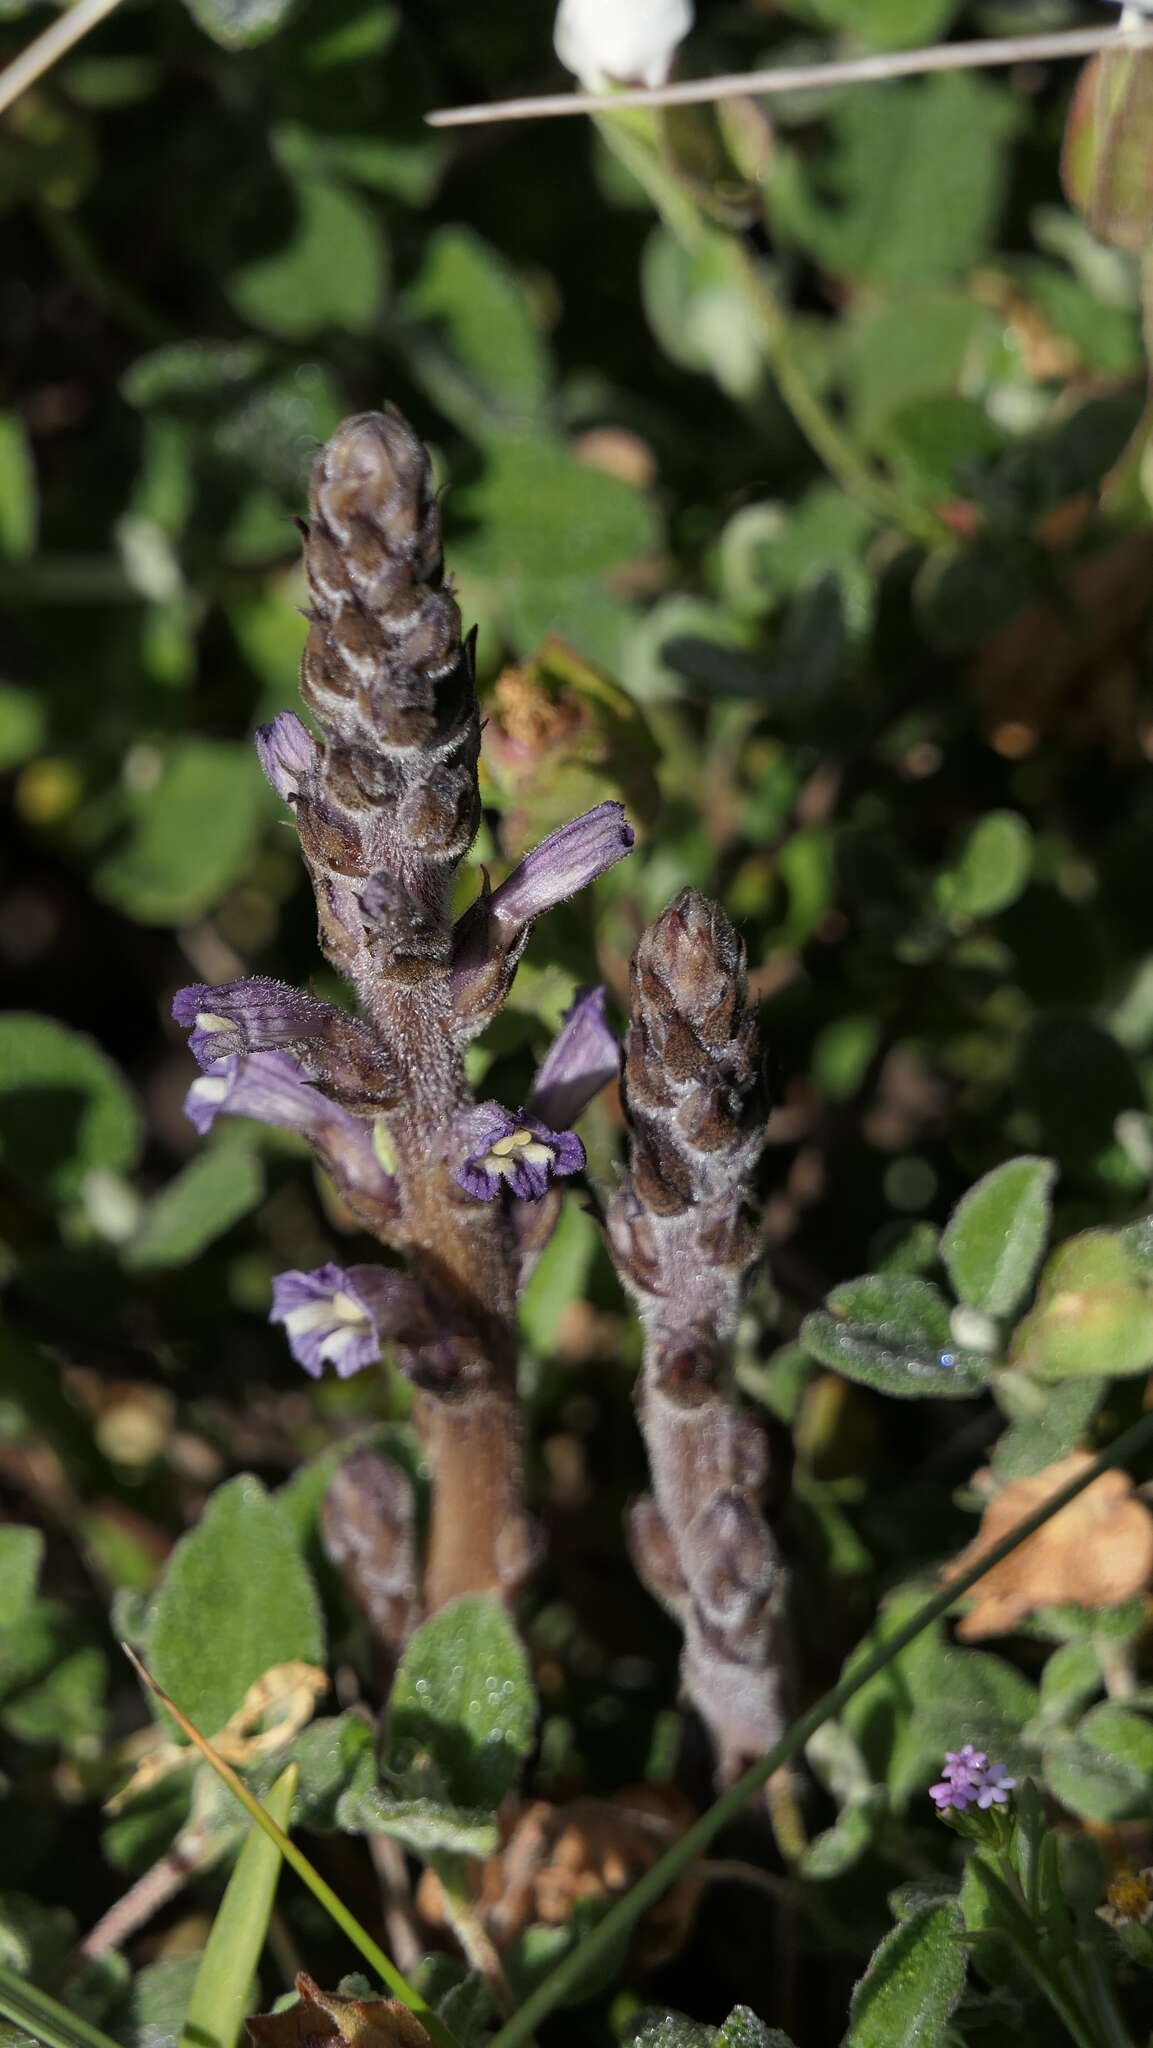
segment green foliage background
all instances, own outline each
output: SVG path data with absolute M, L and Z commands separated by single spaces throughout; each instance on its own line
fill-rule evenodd
M 276 1271 L 367 1254 L 292 1140 L 239 1124 L 198 1145 L 180 1110 L 192 1065 L 167 1013 L 177 986 L 258 971 L 330 989 L 293 840 L 256 768 L 251 728 L 294 700 L 302 592 L 294 530 L 313 453 L 344 412 L 392 400 L 432 444 L 444 481 L 445 541 L 492 717 L 479 857 L 497 864 L 601 796 L 621 795 L 639 826 L 634 857 L 539 930 L 505 1017 L 475 1058 L 486 1092 L 514 1102 L 576 984 L 603 978 L 620 1015 L 636 935 L 686 881 L 718 894 L 745 935 L 779 1091 L 765 1183 L 768 1265 L 742 1334 L 741 1386 L 796 1447 L 787 1539 L 796 1564 L 803 1668 L 817 1688 L 974 1533 L 974 1469 L 1026 1475 L 1139 1412 L 1153 1355 L 1148 1189 L 1153 1171 L 1153 720 L 1141 257 L 1096 241 L 1061 193 L 1057 169 L 1073 67 L 945 76 L 767 101 L 765 128 L 684 118 L 660 131 L 661 223 L 636 173 L 654 130 L 607 138 L 580 119 L 438 134 L 422 123 L 431 106 L 554 87 L 550 5 L 452 0 L 130 0 L 2 120 L 0 583 L 8 619 L 0 694 L 0 950 L 12 1011 L 0 1021 L 0 1252 L 8 1302 L 0 1399 L 0 1640 L 0 1958 L 52 1988 L 70 1944 L 212 1797 L 188 1769 L 103 1823 L 139 1709 L 114 1636 L 145 1642 L 217 1728 L 270 1657 L 204 1604 L 208 1587 L 267 1573 L 262 1623 L 278 1657 L 321 1655 L 320 1591 L 332 1654 L 366 1670 L 363 1640 L 318 1546 L 317 1505 L 344 1439 L 369 1431 L 405 1455 L 406 1390 L 392 1373 L 306 1388 L 265 1316 Z M 954 1736 L 1045 1777 L 1074 1816 L 1110 1823 L 1146 1815 L 1153 1750 L 1138 1601 L 1101 1617 L 1056 1607 L 994 1653 L 927 1635 L 822 1738 L 787 2000 L 757 1892 L 713 1894 L 688 1950 L 642 1997 L 717 2023 L 739 2001 L 815 2043 L 836 2040 L 897 1883 L 951 1862 L 922 1790 Z M 535 1481 L 552 1548 L 522 1619 L 544 1705 L 534 1784 L 548 1798 L 672 1771 L 676 1636 L 623 1569 L 618 1511 L 644 1480 L 628 1399 L 637 1342 L 588 1219 L 574 1199 L 525 1303 L 526 1373 Z M 720 0 L 702 6 L 687 61 L 699 71 L 1080 21 L 1074 0 Z M 163 1944 L 90 1969 L 70 1995 L 126 2045 L 175 2039 L 192 1977 Z M 353 1715 L 310 1730 L 298 1812 L 321 1834 L 379 1802 Z M 536 662 L 531 684 L 564 713 L 549 742 L 517 751 L 508 665 Z M 335 1981 L 350 1958 L 295 1894 L 284 1908 L 313 1975 Z M 617 1992 L 573 2021 L 606 2042 L 643 1995 L 623 1963 Z M 217 1858 L 190 1897 L 212 1902 L 237 1839 L 223 1793 L 207 1824 Z M 620 1123 L 601 1102 L 587 1136 L 594 1175 L 609 1176 Z M 12 56 L 49 17 L 7 0 L 0 56 Z M 692 1798 L 707 1797 L 708 1761 L 690 1729 L 677 1769 Z M 469 1787 L 457 1794 L 458 1848 L 492 1838 Z M 1097 1704 L 1123 1652 L 1134 1702 Z M 928 1902 L 934 1940 L 948 1947 L 957 1907 Z M 1022 2038 L 993 2000 L 980 2041 Z

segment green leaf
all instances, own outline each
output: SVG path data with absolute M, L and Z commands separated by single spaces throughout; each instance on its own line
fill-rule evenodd
M 0 553 L 12 559 L 24 559 L 35 550 L 38 511 L 36 477 L 26 431 L 21 420 L 12 413 L 0 413 Z
M 1072 1811 L 1092 1820 L 1115 1821 L 1146 1816 L 1149 1810 L 1149 1790 L 1153 1777 L 1153 1726 L 1139 1714 L 1108 1701 L 1086 1713 L 1075 1736 L 1061 1738 L 1050 1745 L 1045 1754 L 1045 1775 L 1052 1793 Z
M 970 1188 L 953 1211 L 941 1239 L 941 1254 L 959 1300 L 992 1316 L 1009 1316 L 1027 1294 L 1045 1245 L 1051 1216 L 1051 1191 L 1057 1174 L 1053 1161 L 1023 1155 L 992 1170 Z
M 493 1813 L 514 1782 L 519 1764 L 532 1746 L 536 1704 L 524 1649 L 502 1603 L 491 1595 L 465 1595 L 449 1603 L 420 1627 L 408 1644 L 397 1671 L 390 1701 L 394 1753 L 402 1770 L 419 1754 L 427 1755 L 442 1778 L 454 1805 Z
M 116 2017 L 120 2048 L 176 2048 L 185 2019 L 189 2000 L 200 1962 L 200 1955 L 195 1953 L 170 1957 L 146 1965 L 135 1973 L 128 1998 Z
M 123 1249 L 124 1263 L 132 1270 L 172 1267 L 185 1264 L 214 1242 L 259 1203 L 264 1194 L 264 1175 L 260 1157 L 249 1142 L 225 1142 L 211 1143 L 172 1179 L 147 1207 L 137 1233 Z
M 946 2024 L 961 1995 L 966 1975 L 966 1957 L 963 1941 L 965 1926 L 960 1906 L 950 1902 L 919 1913 L 900 1923 L 882 1942 L 853 1993 L 845 2048 L 934 2048 L 945 2039 Z
M 322 1717 L 311 1722 L 292 1743 L 291 1757 L 301 1776 L 295 1805 L 298 1825 L 311 1831 L 331 1831 L 337 1827 L 337 1807 L 345 1793 L 375 1785 L 376 1771 L 372 1729 L 359 1715 L 350 1712 L 336 1717 Z
M 915 1275 L 876 1274 L 845 1283 L 828 1296 L 828 1310 L 808 1315 L 802 1327 L 801 1340 L 814 1357 L 848 1377 L 900 1398 L 936 1397 L 963 1398 L 978 1392 L 988 1378 L 989 1361 L 980 1355 L 958 1349 L 951 1339 L 949 1306 L 937 1287 Z
M 762 319 L 748 286 L 746 265 L 736 238 L 717 230 L 704 228 L 695 246 L 690 249 L 666 227 L 655 228 L 646 245 L 641 273 L 646 315 L 660 345 L 675 364 L 711 375 L 730 399 L 748 399 L 757 392 L 766 377 L 766 346 Z
M 20 766 L 40 750 L 45 740 L 47 721 L 44 703 L 30 690 L 7 683 L 0 683 L 0 771 Z
M 1106 1392 L 1108 1380 L 1086 1376 L 1060 1383 L 1041 1386 L 1015 1371 L 1000 1374 L 997 1398 L 1011 1418 L 1010 1425 L 996 1443 L 991 1461 L 999 1486 L 1014 1478 L 1029 1476 L 1056 1462 L 1087 1436 L 1090 1423 Z
M 467 430 L 484 439 L 493 431 L 540 426 L 551 383 L 551 366 L 523 284 L 496 250 L 468 228 L 452 226 L 439 229 L 427 242 L 423 266 L 404 304 L 419 322 L 419 336 L 411 357 L 413 373 L 441 410 Z
M 356 1785 L 340 1798 L 337 1808 L 337 1823 L 346 1832 L 383 1832 L 425 1858 L 436 1852 L 464 1856 L 485 1857 L 491 1855 L 499 1845 L 499 1834 L 494 1820 L 488 1812 L 465 1810 L 433 1797 L 393 1798 L 375 1786 Z
M 1090 1640 L 1076 1640 L 1060 1645 L 1048 1658 L 1041 1676 L 1040 1691 L 1041 1712 L 1048 1720 L 1062 1722 L 1080 1713 L 1102 1689 L 1101 1662 Z
M 198 1525 L 175 1546 L 155 1598 L 150 1618 L 148 1662 L 154 1676 L 204 1735 L 215 1736 L 242 1703 L 250 1686 L 269 1668 L 296 1659 L 320 1665 L 324 1660 L 323 1628 L 314 1587 L 284 1519 L 257 1479 L 243 1474 L 215 1491 Z
M 0 1529 L 0 1629 L 12 1628 L 31 1606 L 34 1600 L 44 1549 L 44 1536 L 38 1529 L 4 1524 Z
M 387 285 L 386 249 L 378 214 L 347 187 L 327 179 L 313 177 L 295 181 L 296 222 L 294 235 L 287 245 L 232 272 L 225 287 L 240 317 L 280 339 L 297 339 L 335 328 L 360 335 L 369 333 L 380 316 Z
M 715 2030 L 680 2013 L 643 2011 L 630 2022 L 626 2037 L 628 2048 L 711 2048 L 715 2038 Z
M 280 1852 L 276 1842 L 253 1823 L 242 1846 L 199 1963 L 180 2037 L 180 2048 L 235 2048 L 249 2003 L 249 1994 L 263 1948 L 281 1866 Z M 289 1765 L 263 1800 L 274 1822 L 288 1831 L 298 1776 L 295 1765 Z
M 1043 1148 L 1074 1169 L 1099 1171 L 1116 1151 L 1115 1127 L 1119 1113 L 1146 1108 L 1141 1081 L 1132 1060 L 1113 1036 L 1092 1019 L 1076 1011 L 1057 1011 L 1039 1016 L 1022 1045 L 1017 1079 L 1023 1102 L 1038 1120 Z
M 844 95 L 831 117 L 839 148 L 828 181 L 828 199 L 818 198 L 798 176 L 774 182 L 775 207 L 781 225 L 835 273 L 891 288 L 928 285 L 964 275 L 988 248 L 1004 186 L 1008 140 L 1019 116 L 1003 88 L 968 74 L 953 74 L 910 85 L 890 82 L 878 87 L 859 86 Z
M 214 906 L 245 867 L 268 813 L 266 793 L 254 752 L 244 744 L 189 737 L 170 745 L 154 782 L 126 793 L 124 813 L 113 848 L 97 857 L 91 880 L 99 896 L 141 923 L 179 924 Z
M 614 665 L 629 612 L 623 601 L 608 590 L 608 580 L 654 544 L 655 524 L 649 504 L 635 487 L 577 460 L 562 444 L 542 435 L 503 435 L 488 440 L 481 479 L 454 489 L 447 506 L 449 521 L 461 521 L 465 530 L 449 536 L 449 551 L 466 613 L 476 607 L 493 619 L 519 652 L 531 652 L 552 632 L 573 641 L 588 658 Z
M 959 0 L 811 0 L 813 10 L 820 20 L 832 27 L 848 31 L 868 48 L 880 50 L 934 43 L 941 39 L 959 9 Z
M 1055 1381 L 1084 1375 L 1090 1378 L 1138 1373 L 1153 1365 L 1153 1292 L 1137 1283 L 1131 1259 L 1118 1232 L 1090 1229 L 1059 1245 L 1044 1268 L 1034 1309 L 1019 1325 L 1010 1348 L 1010 1364 L 1042 1380 Z
M 81 1193 L 85 1177 L 96 1168 L 119 1174 L 134 1165 L 141 1141 L 138 1109 L 117 1067 L 92 1040 L 49 1018 L 18 1012 L 0 1019 L 0 1172 L 42 1198 L 69 1199 Z
M 961 929 L 977 919 L 989 916 L 1011 904 L 1027 885 L 1032 862 L 1033 840 L 1029 825 L 1018 812 L 998 810 L 987 812 L 971 829 L 957 861 L 937 877 L 935 897 L 954 929 Z
M 789 2038 L 782 2030 L 767 2025 L 747 2006 L 739 2005 L 733 2009 L 717 2031 L 713 2048 L 793 2048 Z
M 265 40 L 279 29 L 293 9 L 296 0 L 184 0 L 190 13 L 202 30 L 218 43 L 229 49 L 242 49 Z
M 106 2034 L 86 2020 L 71 2013 L 45 1992 L 34 1987 L 6 1968 L 0 1967 L 0 2014 L 26 2029 L 36 2042 L 47 2044 L 47 2048 L 123 2048 Z

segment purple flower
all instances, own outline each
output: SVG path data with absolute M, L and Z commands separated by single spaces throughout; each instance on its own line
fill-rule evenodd
M 578 891 L 627 854 L 636 838 L 621 804 L 612 800 L 603 802 L 553 833 L 524 859 L 485 901 L 488 914 L 501 922 L 516 925 L 533 919 Z
M 573 1131 L 556 1131 L 526 1112 L 514 1114 L 495 1102 L 481 1104 L 458 1120 L 456 1129 L 466 1151 L 456 1176 L 461 1186 L 477 1200 L 492 1201 L 506 1183 L 514 1197 L 536 1202 L 546 1195 L 551 1175 L 567 1175 L 580 1171 L 585 1163 L 584 1146 Z
M 310 1273 L 292 1269 L 274 1279 L 271 1321 L 283 1323 L 293 1357 L 311 1376 L 320 1378 L 325 1363 L 332 1363 L 339 1378 L 349 1377 L 380 1357 L 381 1335 L 378 1314 L 364 1276 L 372 1276 L 377 1269 L 366 1267 L 343 1269 L 332 1262 Z
M 527 1105 L 528 1112 L 554 1127 L 567 1126 L 619 1070 L 621 1047 L 604 1019 L 605 992 L 602 987 L 581 990 L 565 1017 L 562 1027 L 540 1065 Z
M 296 1061 L 281 1051 L 263 1051 L 244 1056 L 232 1054 L 218 1060 L 192 1084 L 185 1102 L 185 1112 L 202 1136 L 209 1130 L 218 1114 L 243 1115 L 320 1140 L 331 1118 L 347 1116 L 303 1079 Z
M 930 1787 L 930 1795 L 941 1812 L 948 1808 L 963 1812 L 974 1803 L 982 1809 L 1007 1803 L 1009 1793 L 1017 1783 L 1003 1764 L 988 1764 L 987 1754 L 966 1743 L 958 1752 L 948 1752 L 941 1781 Z
M 310 777 L 317 758 L 316 744 L 297 714 L 286 710 L 277 715 L 272 722 L 257 729 L 254 738 L 261 766 L 268 781 L 284 802 L 291 802 L 298 796 L 302 783 Z
M 203 1069 L 209 1070 L 219 1059 L 235 1054 L 271 1050 L 319 1033 L 330 1020 L 342 1014 L 332 1005 L 267 977 L 253 977 L 214 987 L 197 983 L 178 991 L 172 1002 L 172 1016 L 189 1035 L 189 1048 Z

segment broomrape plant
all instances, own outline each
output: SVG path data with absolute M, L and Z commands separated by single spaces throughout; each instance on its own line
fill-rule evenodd
M 300 685 L 318 736 L 287 710 L 256 735 L 264 773 L 290 809 L 316 897 L 320 947 L 351 986 L 360 1015 L 262 977 L 180 990 L 173 1010 L 202 1069 L 185 1110 L 201 1133 L 221 1114 L 250 1116 L 305 1136 L 354 1215 L 401 1263 L 284 1272 L 274 1284 L 272 1312 L 305 1372 L 351 1375 L 391 1349 L 412 1383 L 433 1492 L 420 1602 L 404 1605 L 403 1629 L 464 1594 L 516 1595 L 537 1557 L 537 1537 L 525 1509 L 517 1377 L 517 1297 L 560 1217 L 557 1181 L 585 1169 L 584 1145 L 570 1125 L 621 1064 L 599 988 L 578 995 L 522 1106 L 475 1101 L 466 1080 L 464 1051 L 503 1006 L 535 921 L 630 853 L 635 837 L 621 804 L 607 800 L 553 833 L 493 889 L 486 874 L 471 906 L 454 918 L 453 884 L 479 827 L 479 724 L 471 643 L 443 572 L 438 511 L 426 450 L 394 410 L 347 419 L 315 462 L 304 552 L 312 603 Z M 632 1511 L 629 1535 L 638 1569 L 684 1630 L 683 1683 L 712 1732 L 724 1777 L 767 1750 L 785 1727 L 788 1674 L 784 1560 L 760 1509 L 769 1473 L 764 1433 L 735 1402 L 730 1354 L 744 1285 L 758 1248 L 752 1187 L 767 1111 L 756 1022 L 748 1007 L 743 946 L 721 908 L 687 888 L 643 936 L 632 963 L 633 1007 L 620 1071 L 631 1159 L 604 1212 L 608 1247 L 645 1330 L 639 1402 L 653 1489 Z M 391 1516 L 405 1485 L 388 1485 Z

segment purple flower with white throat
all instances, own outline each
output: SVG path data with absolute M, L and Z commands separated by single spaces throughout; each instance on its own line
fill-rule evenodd
M 566 1127 L 609 1081 L 618 1076 L 620 1061 L 620 1044 L 604 1018 L 605 990 L 595 987 L 579 991 L 538 1071 L 526 1106 L 528 1112 L 554 1127 Z
M 455 1129 L 466 1155 L 457 1171 L 457 1180 L 467 1193 L 481 1201 L 493 1201 L 505 1186 L 518 1199 L 536 1202 L 546 1196 L 551 1177 L 579 1172 L 585 1164 L 584 1146 L 574 1132 L 552 1130 L 544 1122 L 524 1111 L 515 1114 L 493 1101 L 479 1105 L 459 1119 Z
M 971 1744 L 965 1744 L 958 1752 L 947 1752 L 942 1779 L 930 1788 L 930 1795 L 939 1811 L 953 1810 L 963 1812 L 973 1805 L 985 1811 L 993 1805 L 1005 1805 L 1017 1782 L 1004 1764 L 989 1764 L 986 1753 L 978 1750 Z
M 283 801 L 290 803 L 299 795 L 302 784 L 311 777 L 317 758 L 317 745 L 301 720 L 292 711 L 280 712 L 269 724 L 256 729 L 255 743 L 262 769 L 268 781 Z
M 292 1355 L 309 1375 L 319 1378 L 326 1363 L 332 1364 L 339 1378 L 349 1377 L 380 1357 L 380 1333 L 377 1317 L 364 1289 L 357 1285 L 358 1274 L 366 1269 L 343 1269 L 332 1262 L 310 1273 L 292 1269 L 274 1279 L 270 1320 L 284 1325 Z
M 185 1114 L 203 1136 L 220 1114 L 240 1115 L 304 1135 L 344 1190 L 358 1192 L 387 1207 L 395 1202 L 396 1184 L 376 1153 L 372 1124 L 333 1102 L 304 1079 L 296 1062 L 284 1052 L 268 1051 L 220 1059 L 194 1082 L 185 1100 Z
M 172 1002 L 172 1016 L 189 1034 L 189 1048 L 202 1068 L 208 1071 L 218 1060 L 239 1053 L 273 1050 L 320 1033 L 331 1019 L 339 1015 L 336 1007 L 267 977 L 251 977 L 215 987 L 196 983 L 178 991 Z
M 554 832 L 519 863 L 509 876 L 487 897 L 485 906 L 490 917 L 511 925 L 526 923 L 579 891 L 631 851 L 636 837 L 621 804 L 609 799 Z

